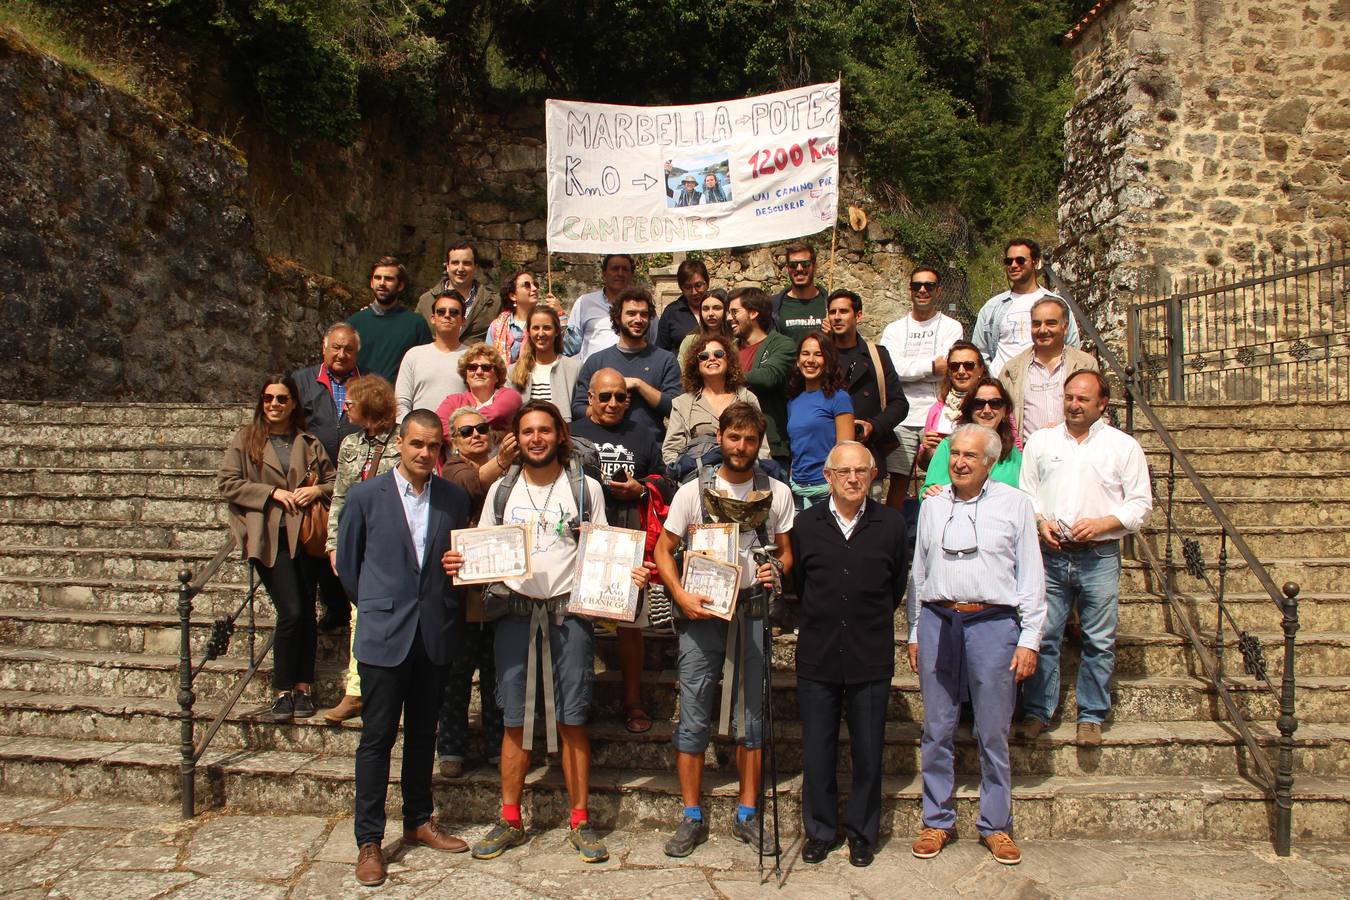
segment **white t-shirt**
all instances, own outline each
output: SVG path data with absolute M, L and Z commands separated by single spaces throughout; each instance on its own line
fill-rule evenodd
M 928 412 L 936 400 L 937 386 L 942 378 L 932 373 L 932 362 L 935 357 L 946 354 L 952 344 L 965 335 L 960 321 L 939 313 L 922 322 L 916 321 L 911 314 L 886 326 L 877 344 L 887 349 L 902 385 L 908 405 L 908 414 L 899 425 L 911 427 L 923 427 Z
M 704 523 L 701 493 L 698 481 L 694 479 L 680 486 L 671 503 L 663 528 L 685 541 L 688 537 L 689 526 Z M 786 484 L 771 478 L 769 482 L 772 494 L 771 507 L 765 529 L 771 540 L 777 535 L 789 532 L 795 519 L 792 493 Z M 755 582 L 756 565 L 749 551 L 758 543 L 757 530 L 742 528 L 740 532 L 741 564 L 740 589 L 746 589 Z M 729 483 L 720 476 L 720 468 L 714 484 L 719 490 L 726 491 L 738 499 L 744 499 L 753 489 L 754 477 L 740 484 Z
M 505 579 L 504 584 L 511 590 L 534 599 L 547 599 L 571 592 L 576 564 L 577 541 L 568 524 L 578 514 L 565 468 L 551 486 L 529 485 L 523 472 L 509 493 L 501 524 L 528 524 L 530 528 L 532 574 L 526 579 Z M 585 479 L 588 509 L 587 521 L 607 525 L 602 489 L 599 483 L 587 475 Z M 485 503 L 485 513 L 479 521 L 484 525 L 493 525 L 493 506 L 500 478 L 488 488 Z
M 1049 292 L 1043 287 L 1039 287 L 1032 292 L 1024 294 L 1013 293 L 1001 321 L 996 352 L 990 368 L 992 376 L 998 377 L 1009 360 L 1013 357 L 1032 346 L 1031 325 L 1031 311 L 1034 304 Z

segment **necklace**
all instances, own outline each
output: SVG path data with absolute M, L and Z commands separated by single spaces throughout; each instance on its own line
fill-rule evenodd
M 542 525 L 552 496 L 559 479 L 556 476 L 545 495 L 542 507 L 536 503 L 528 479 L 522 478 L 528 499 L 533 509 L 538 515 L 538 522 Z M 561 537 L 565 525 L 563 511 L 560 504 L 560 511 L 559 520 L 555 530 L 558 536 Z

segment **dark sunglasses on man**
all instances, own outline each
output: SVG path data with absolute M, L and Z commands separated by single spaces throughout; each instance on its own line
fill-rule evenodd
M 936 281 L 910 281 L 909 288 L 912 293 L 919 293 L 925 291 L 932 293 L 936 291 L 938 284 Z
M 629 393 L 621 391 L 616 392 L 610 391 L 603 391 L 596 394 L 597 400 L 602 404 L 606 404 L 614 401 L 623 404 L 629 401 Z

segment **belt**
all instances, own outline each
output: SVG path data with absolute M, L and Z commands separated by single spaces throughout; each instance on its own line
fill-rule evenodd
M 1117 543 L 1116 539 L 1109 540 L 1087 541 L 1060 541 L 1059 552 L 1079 552 L 1090 549 L 1097 546 L 1110 545 Z
M 982 602 L 931 601 L 930 605 L 938 606 L 947 609 L 962 613 L 969 613 L 980 612 L 1002 605 Z

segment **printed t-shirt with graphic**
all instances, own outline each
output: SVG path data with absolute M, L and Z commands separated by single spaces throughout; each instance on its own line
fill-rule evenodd
M 815 485 L 824 483 L 823 469 L 826 458 L 836 443 L 835 417 L 844 413 L 853 413 L 853 405 L 847 390 L 839 389 L 827 398 L 821 390 L 803 392 L 788 401 L 787 433 L 792 454 L 791 478 L 799 485 Z
M 565 466 L 551 486 L 529 485 L 523 472 L 509 492 L 501 524 L 525 524 L 529 526 L 532 574 L 528 578 L 505 579 L 503 583 L 511 590 L 530 598 L 543 600 L 571 592 L 576 564 L 577 540 L 569 525 L 577 511 Z M 601 486 L 593 478 L 585 477 L 588 522 L 608 525 Z M 485 514 L 480 521 L 484 525 L 493 525 L 492 511 L 500 479 L 492 483 L 486 495 Z
M 775 329 L 791 337 L 795 348 L 807 334 L 823 334 L 822 325 L 826 319 L 827 303 L 827 295 L 822 291 L 809 300 L 802 300 L 787 294 L 782 295 Z
M 640 480 L 648 475 L 662 470 L 660 445 L 654 441 L 648 428 L 626 419 L 613 428 L 595 424 L 588 417 L 571 422 L 571 433 L 595 443 L 599 459 L 603 486 L 623 472 L 631 479 Z M 624 523 L 644 500 L 615 500 L 606 489 L 605 494 L 606 509 L 609 523 L 626 527 L 637 527 L 636 522 Z
M 672 500 L 664 526 L 665 530 L 679 537 L 682 542 L 687 542 L 689 526 L 704 523 L 701 489 L 696 478 L 681 485 Z M 792 494 L 788 486 L 777 480 L 769 478 L 772 495 L 770 512 L 765 524 L 765 530 L 771 543 L 778 534 L 787 533 L 792 527 L 795 515 Z M 750 551 L 758 545 L 759 539 L 756 530 L 742 527 L 740 531 L 740 563 L 741 569 L 739 587 L 743 590 L 753 585 L 757 568 Z M 715 480 L 715 488 L 739 499 L 744 500 L 754 488 L 754 477 L 738 484 L 728 482 L 720 476 L 720 468 Z
M 929 410 L 937 398 L 937 389 L 941 377 L 932 373 L 932 360 L 947 353 L 953 343 L 963 337 L 963 329 L 960 322 L 942 313 L 938 313 L 921 322 L 908 315 L 887 325 L 877 343 L 888 350 L 901 382 L 904 393 L 909 405 L 907 416 L 899 425 L 912 428 L 922 428 Z
M 1031 323 L 1031 310 L 1035 303 L 1049 292 L 1041 287 L 1029 293 L 1023 294 L 1013 294 L 1001 320 L 996 352 L 989 370 L 994 377 L 998 377 L 1010 359 L 1028 348 L 1032 346 Z

